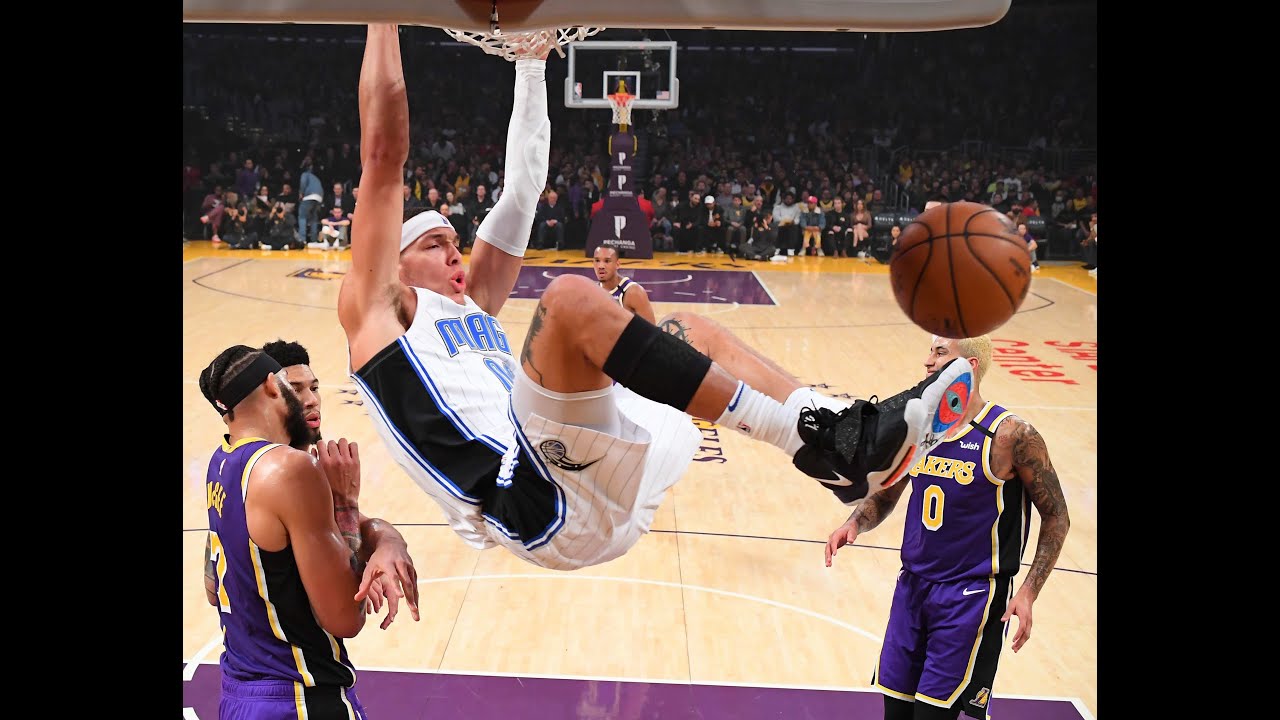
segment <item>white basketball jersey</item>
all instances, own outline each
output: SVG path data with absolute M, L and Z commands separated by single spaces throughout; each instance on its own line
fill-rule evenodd
M 482 500 L 494 484 L 503 454 L 514 444 L 514 425 L 509 410 L 514 361 L 508 339 L 500 324 L 467 296 L 465 306 L 429 290 L 414 287 L 419 302 L 411 325 L 401 337 L 352 374 L 379 436 L 400 465 L 444 510 L 453 529 L 473 547 L 484 548 L 494 544 L 485 531 Z
M 614 386 L 612 399 L 621 414 L 622 433 L 611 435 L 532 414 L 519 429 L 511 405 L 511 389 L 516 366 L 506 334 L 496 320 L 468 298 L 463 306 L 431 291 L 415 288 L 419 304 L 410 328 L 352 374 L 381 441 L 402 468 L 444 510 L 451 528 L 471 546 L 482 549 L 499 544 L 534 564 L 555 569 L 575 569 L 620 557 L 647 531 L 665 491 L 680 477 L 696 450 L 700 436 L 686 414 Z

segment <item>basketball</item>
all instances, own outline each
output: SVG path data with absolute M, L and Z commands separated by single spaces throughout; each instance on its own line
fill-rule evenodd
M 934 335 L 950 338 L 972 337 L 992 332 L 1009 320 L 1025 299 L 1031 280 L 1030 255 L 1027 245 L 1008 216 L 987 205 L 962 201 L 937 205 L 924 211 L 903 229 L 890 260 L 890 281 L 898 305 L 915 324 Z

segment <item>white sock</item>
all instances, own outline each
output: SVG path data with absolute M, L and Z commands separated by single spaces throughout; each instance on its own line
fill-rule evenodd
M 782 450 L 790 457 L 803 445 L 797 430 L 798 410 L 792 410 L 770 397 L 751 388 L 745 382 L 739 381 L 737 390 L 722 415 L 715 421 L 717 425 L 735 430 L 751 438 L 774 445 Z

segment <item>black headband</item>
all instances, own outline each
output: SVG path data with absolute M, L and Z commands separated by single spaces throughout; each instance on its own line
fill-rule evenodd
M 227 383 L 214 401 L 214 405 L 221 415 L 225 415 L 250 394 L 261 384 L 266 374 L 273 374 L 278 372 L 282 369 L 278 362 L 265 353 L 261 353 L 257 358 Z

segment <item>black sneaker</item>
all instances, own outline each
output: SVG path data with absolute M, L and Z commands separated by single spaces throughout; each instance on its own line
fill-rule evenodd
M 845 505 L 856 506 L 864 499 L 897 483 L 917 461 L 937 446 L 965 414 L 973 386 L 972 370 L 966 359 L 956 358 L 914 387 L 885 400 L 859 400 L 839 413 L 823 408 L 801 410 L 797 431 L 805 445 L 793 456 L 793 466 L 827 485 Z

